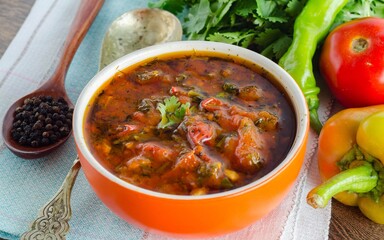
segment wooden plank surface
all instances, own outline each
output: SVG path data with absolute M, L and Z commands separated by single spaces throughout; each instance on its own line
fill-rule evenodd
M 33 0 L 0 0 L 0 57 L 2 56 L 10 42 L 11 42 L 18 30 L 24 21 L 35 1 Z
M 375 224 L 363 216 L 357 208 L 344 206 L 336 201 L 333 201 L 332 211 L 332 215 L 329 238 L 331 240 L 349 239 L 358 240 L 379 240 L 384 239 L 384 225 Z M 34 3 L 34 0 L 0 0 L 0 57 L 2 56 L 10 42 L 11 42 L 18 30 L 24 21 Z

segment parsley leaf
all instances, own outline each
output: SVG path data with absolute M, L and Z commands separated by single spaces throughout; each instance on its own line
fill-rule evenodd
M 236 2 L 236 8 L 234 9 L 234 13 L 242 17 L 247 17 L 254 13 L 255 12 L 257 7 L 256 2 L 255 0 L 242 0 L 244 1 L 240 1 Z
M 187 16 L 187 20 L 185 22 L 185 31 L 191 33 L 191 36 L 194 36 L 195 39 L 202 39 L 202 41 L 205 37 L 204 36 L 200 37 L 197 37 L 198 33 L 202 30 L 203 30 L 206 25 L 208 18 L 211 14 L 211 11 L 209 7 L 209 1 L 207 0 L 201 0 L 200 3 L 192 6 Z
M 184 1 L 178 0 L 160 0 L 156 2 L 149 2 L 148 5 L 149 7 L 154 8 L 160 8 L 174 13 L 178 13 L 182 11 L 183 10 L 185 5 Z
M 298 15 L 300 13 L 304 6 L 305 2 L 298 0 L 292 0 L 287 3 L 287 8 L 285 9 L 288 15 L 293 17 Z
M 267 0 L 256 0 L 257 4 L 257 12 L 259 16 L 272 22 L 285 22 L 287 21 L 285 13 L 280 9 L 278 7 L 278 3 L 275 1 Z
M 221 42 L 238 45 L 245 47 L 245 48 L 249 46 L 251 41 L 254 37 L 255 33 L 251 31 L 247 31 L 249 32 L 225 32 L 223 33 L 217 32 L 208 36 L 206 40 L 212 41 Z
M 158 128 L 166 128 L 173 125 L 181 122 L 186 114 L 188 110 L 189 112 L 190 103 L 181 104 L 176 96 L 172 96 L 165 99 L 164 99 L 163 103 L 158 103 L 157 108 L 160 112 L 162 117 L 162 119 L 158 125 Z
M 345 22 L 350 21 L 354 19 L 371 16 L 375 16 L 384 18 L 384 0 L 350 0 L 337 16 L 331 29 L 333 29 L 339 25 Z

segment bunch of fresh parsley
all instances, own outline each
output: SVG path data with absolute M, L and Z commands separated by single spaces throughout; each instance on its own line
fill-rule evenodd
M 308 0 L 156 0 L 152 0 L 148 6 L 167 10 L 178 16 L 182 22 L 186 38 L 192 40 L 205 40 L 223 42 L 237 45 L 254 50 L 275 61 L 278 61 L 288 48 L 292 42 L 292 38 L 294 21 L 305 5 Z M 351 0 L 340 13 L 336 19 L 333 27 L 350 20 L 357 18 L 368 16 L 375 16 L 384 17 L 384 0 Z

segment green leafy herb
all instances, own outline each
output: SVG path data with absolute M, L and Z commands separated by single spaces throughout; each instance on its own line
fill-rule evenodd
M 174 13 L 182 11 L 185 5 L 185 2 L 182 0 L 158 0 L 160 1 L 153 2 L 149 2 L 149 7 L 154 8 L 158 8 L 162 9 L 167 10 Z
M 157 108 L 160 111 L 162 118 L 161 122 L 158 124 L 158 128 L 165 128 L 181 122 L 183 119 L 187 111 L 189 110 L 190 104 L 189 102 L 182 104 L 179 101 L 177 97 L 173 96 L 166 98 L 163 103 L 158 103 Z
M 331 29 L 332 29 L 341 24 L 348 21 L 359 18 L 372 16 L 383 17 L 384 17 L 384 0 L 350 0 L 347 4 L 341 11 L 336 18 L 333 25 Z
M 150 7 L 155 7 L 167 10 L 178 16 L 182 21 L 186 38 L 192 40 L 205 40 L 221 42 L 237 45 L 254 50 L 275 61 L 278 61 L 282 55 L 286 52 L 292 41 L 293 27 L 296 18 L 301 12 L 308 0 L 197 0 L 153 0 L 149 4 Z M 357 18 L 368 16 L 375 16 L 384 17 L 384 0 L 351 0 L 338 15 L 331 29 L 344 22 Z
M 274 60 L 278 60 L 282 54 L 286 51 L 290 44 L 293 30 L 293 24 L 296 17 L 301 11 L 307 0 L 280 0 L 276 1 L 268 0 L 162 0 L 156 1 L 152 0 L 149 7 L 158 7 L 169 11 L 179 16 L 182 21 L 185 35 L 188 40 L 205 40 L 221 42 L 237 45 L 254 50 L 261 53 Z

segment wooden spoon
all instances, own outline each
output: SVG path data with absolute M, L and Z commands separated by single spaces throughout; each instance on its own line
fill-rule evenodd
M 51 96 L 55 99 L 61 97 L 65 99 L 70 107 L 74 107 L 66 92 L 65 87 L 65 80 L 66 74 L 74 55 L 90 26 L 104 2 L 104 0 L 83 0 L 73 22 L 63 48 L 63 52 L 57 67 L 55 71 L 51 77 L 35 91 L 19 99 L 10 106 L 4 117 L 2 131 L 5 145 L 17 156 L 27 159 L 39 158 L 49 153 L 60 146 L 69 138 L 70 134 L 63 138 L 59 139 L 56 143 L 40 147 L 30 147 L 21 145 L 12 138 L 11 131 L 16 108 L 21 106 L 26 98 L 30 98 L 36 96 Z

